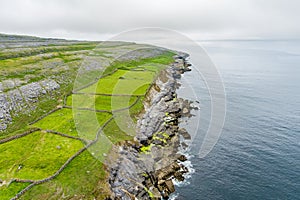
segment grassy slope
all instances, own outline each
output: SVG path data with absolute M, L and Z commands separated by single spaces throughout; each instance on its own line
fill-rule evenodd
M 81 120 L 85 122 L 85 124 L 83 124 L 84 128 L 85 137 L 82 136 L 84 135 L 78 135 L 78 133 L 76 129 L 75 122 L 73 117 L 73 113 L 72 109 L 61 109 L 49 115 L 31 126 L 35 127 L 40 128 L 44 130 L 51 130 L 69 135 L 83 138 L 84 139 L 89 139 L 91 140 L 95 138 L 96 132 L 100 127 L 102 125 L 111 117 L 111 114 L 107 113 L 95 113 L 91 111 L 80 110 L 75 113 L 81 115 L 81 117 L 85 117 L 87 118 Z M 89 120 L 89 117 L 94 117 L 96 114 L 96 116 L 99 123 L 95 128 L 94 124 L 91 124 L 92 121 Z
M 109 194 L 109 190 L 105 184 L 107 174 L 105 172 L 103 164 L 92 156 L 87 150 L 73 160 L 61 174 L 54 179 L 50 181 L 40 185 L 36 186 L 25 194 L 21 199 L 39 200 L 42 199 L 62 199 L 63 196 L 68 198 L 66 199 L 91 199 L 91 200 L 95 198 L 99 199 L 103 199 Z
M 44 179 L 53 174 L 61 167 L 66 160 L 84 146 L 80 141 L 74 140 L 49 133 L 48 133 L 38 131 L 36 132 L 16 140 L 11 141 L 0 146 L 0 165 L 1 167 L 0 172 L 0 176 L 2 180 L 8 182 L 13 178 L 36 180 Z
M 56 99 L 54 99 L 51 97 L 47 97 L 43 99 L 42 99 L 37 106 L 30 114 L 24 113 L 18 113 L 18 116 L 17 116 L 13 118 L 13 122 L 8 128 L 5 132 L 0 133 L 0 139 L 1 139 L 18 134 L 19 134 L 29 129 L 28 124 L 29 123 L 38 118 L 42 115 L 54 109 L 59 103 Z
M 1 200 L 4 199 L 2 200 L 10 199 L 14 197 L 16 193 L 20 191 L 29 185 L 29 183 L 18 183 L 14 182 L 9 185 L 7 186 L 2 186 L 0 189 L 0 198 Z
M 129 106 L 134 103 L 137 99 L 137 97 L 133 96 L 116 96 L 110 97 L 112 96 L 95 95 L 91 95 L 85 94 L 87 95 L 78 94 L 75 94 L 68 96 L 66 104 L 69 106 L 72 106 L 76 108 L 80 107 L 81 108 L 88 108 L 92 109 L 101 110 L 112 111 L 112 107 L 114 110 L 123 108 Z M 112 101 L 114 102 L 112 105 Z M 73 101 L 74 98 L 74 103 Z
M 151 71 L 136 71 L 122 70 L 118 70 L 118 71 L 111 75 L 103 78 L 97 83 L 96 82 L 96 86 L 93 85 L 82 90 L 81 92 L 88 93 L 92 93 L 113 94 L 144 95 L 147 89 L 153 80 L 155 73 Z M 93 89 L 96 88 L 96 90 Z
M 3 164 L 0 177 L 8 179 L 14 177 L 38 179 L 44 178 L 54 173 L 63 162 L 83 145 L 80 141 L 42 132 L 37 132 L 27 136 L 5 144 L 0 144 L 0 150 L 7 153 L 1 154 L 0 161 L 10 161 Z M 87 151 L 84 152 L 77 157 L 64 169 L 60 175 L 50 181 L 34 187 L 23 196 L 22 199 L 60 199 L 64 197 L 75 199 L 101 199 L 110 194 L 106 180 L 107 175 L 104 166 L 99 160 L 105 159 L 104 153 L 108 152 L 111 146 L 109 141 L 100 136 L 100 140 Z M 101 79 L 96 85 L 96 89 L 97 93 L 118 94 L 125 94 L 144 95 L 157 72 L 171 62 L 173 54 L 170 53 L 153 58 L 144 59 L 137 61 L 129 61 L 121 63 L 113 63 L 105 73 L 117 69 L 119 69 L 111 75 Z M 67 109 L 59 109 L 31 126 L 61 132 L 65 134 L 79 137 L 91 140 L 95 138 L 97 131 L 112 115 L 108 113 L 96 113 L 87 110 Z M 94 108 L 109 111 L 127 107 L 136 102 L 136 104 L 129 109 L 130 116 L 136 121 L 135 116 L 143 109 L 142 98 L 135 97 L 117 96 L 110 97 L 98 95 L 76 94 L 67 98 L 67 105 L 72 105 L 71 102 L 75 102 L 76 108 Z M 132 139 L 131 133 L 126 133 L 119 128 L 115 120 L 111 120 L 107 125 L 103 131 L 110 141 L 115 144 L 121 141 Z M 8 187 L 4 186 L 0 187 L 0 199 L 9 199 L 28 184 L 13 183 Z M 126 121 L 121 112 L 115 116 L 117 120 Z M 15 168 L 19 165 L 19 162 L 25 167 L 16 172 Z M 79 92 L 94 92 L 87 88 Z M 94 124 L 95 120 L 90 120 L 94 117 L 99 124 Z M 89 152 L 97 152 L 93 157 Z M 81 126 L 76 130 L 75 124 Z M 21 158 L 26 158 L 23 163 Z

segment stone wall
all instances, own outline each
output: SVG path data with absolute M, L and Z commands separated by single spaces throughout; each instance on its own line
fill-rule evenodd
M 35 108 L 34 104 L 38 102 L 41 97 L 49 94 L 53 91 L 59 90 L 60 86 L 55 80 L 48 79 L 47 79 L 27 84 L 5 92 L 0 92 L 0 131 L 6 130 L 8 125 L 12 122 L 12 118 L 17 115 L 21 112 L 29 113 L 31 111 Z

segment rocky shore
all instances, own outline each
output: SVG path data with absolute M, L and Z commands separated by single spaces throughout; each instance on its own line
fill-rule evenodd
M 180 117 L 190 116 L 191 105 L 190 101 L 177 98 L 176 90 L 179 86 L 177 81 L 185 71 L 189 71 L 190 64 L 186 62 L 187 54 L 180 54 L 175 57 L 175 62 L 166 69 L 162 71 L 146 95 L 144 103 L 145 111 L 138 121 L 137 126 L 137 135 L 133 141 L 123 143 L 118 148 L 113 150 L 118 156 L 115 162 L 109 163 L 110 171 L 109 183 L 111 187 L 112 195 L 109 199 L 129 199 L 168 199 L 171 193 L 175 192 L 174 180 L 180 181 L 184 181 L 184 174 L 188 172 L 187 167 L 182 163 L 188 159 L 183 155 L 178 154 L 179 148 L 185 146 L 180 137 L 187 139 L 190 137 L 186 130 L 179 128 Z

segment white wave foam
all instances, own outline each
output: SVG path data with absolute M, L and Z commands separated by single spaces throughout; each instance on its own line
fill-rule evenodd
M 178 193 L 173 193 L 175 194 L 171 194 L 169 198 L 171 199 L 169 200 L 176 200 L 177 196 L 178 198 Z
M 185 186 L 190 184 L 189 180 L 192 176 L 193 173 L 195 173 L 195 168 L 194 170 L 191 160 L 190 162 L 190 158 L 192 158 L 192 155 L 190 155 L 186 152 L 179 152 L 182 154 L 186 156 L 187 160 L 183 162 L 181 162 L 184 166 L 188 168 L 188 173 L 186 173 L 183 175 L 185 179 L 182 182 L 174 180 L 174 185 L 178 186 L 179 187 Z

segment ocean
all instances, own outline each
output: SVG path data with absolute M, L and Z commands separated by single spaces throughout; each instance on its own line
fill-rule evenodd
M 187 153 L 191 156 L 190 160 L 194 171 L 184 183 L 176 186 L 176 199 L 208 200 L 223 199 L 234 200 L 247 199 L 251 200 L 278 199 L 289 199 L 293 200 L 300 199 L 300 41 L 271 41 L 207 41 L 199 43 L 207 52 L 211 59 L 217 67 L 223 80 L 226 94 L 226 117 L 221 136 L 211 152 L 205 158 L 199 158 L 197 148 L 202 142 L 207 129 L 210 116 L 210 97 L 204 83 L 195 80 L 198 75 L 192 72 L 186 73 L 182 79 L 182 87 L 178 90 L 179 96 L 193 100 L 199 100 L 200 110 L 192 112 L 197 116 L 185 121 L 182 126 L 191 131 L 197 130 L 198 137 L 196 137 Z M 200 126 L 197 128 L 197 120 L 201 120 Z M 188 87 L 193 89 L 194 93 L 189 92 Z M 192 56 L 190 62 L 194 63 Z

